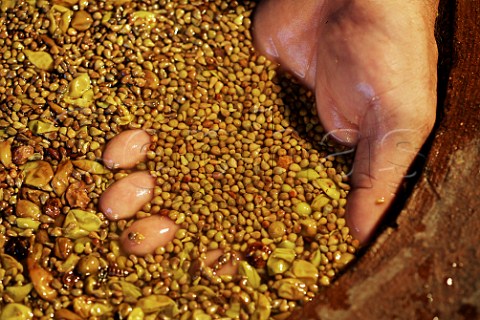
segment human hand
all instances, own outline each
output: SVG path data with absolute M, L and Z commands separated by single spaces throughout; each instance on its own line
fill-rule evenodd
M 433 36 L 433 9 L 421 3 L 414 2 L 395 11 L 396 3 L 386 2 L 376 5 L 372 1 L 356 4 L 349 1 L 321 2 L 306 0 L 295 2 L 283 1 L 265 1 L 257 10 L 255 32 L 258 48 L 277 61 L 286 69 L 292 72 L 316 93 L 318 113 L 327 131 L 342 143 L 358 147 L 352 177 L 353 190 L 350 194 L 347 210 L 348 221 L 354 235 L 365 242 L 391 202 L 409 166 L 431 129 L 435 118 L 436 60 L 436 49 Z M 139 172 L 119 181 L 105 192 L 100 203 L 101 210 L 112 220 L 130 218 L 147 202 L 152 198 L 155 180 L 145 172 Z M 118 136 L 104 154 L 104 162 L 108 167 L 131 168 L 143 160 L 151 137 L 142 130 L 128 131 Z M 132 230 L 142 230 L 143 234 L 156 230 L 165 230 L 165 221 L 156 216 L 149 219 L 140 219 L 132 225 Z M 152 250 L 144 241 L 141 245 L 135 245 L 138 241 L 126 239 L 128 233 L 123 232 L 122 242 L 132 253 L 143 254 Z M 161 237 L 156 234 L 148 235 L 148 239 L 168 239 L 163 232 Z M 153 246 L 163 245 L 163 241 L 147 241 Z M 119 192 L 125 187 L 128 192 L 119 197 Z M 173 238 L 174 226 L 167 225 Z
M 353 189 L 348 196 L 346 216 L 353 235 L 363 242 L 367 241 L 394 198 L 400 184 L 407 174 L 407 170 L 433 127 L 436 107 L 436 73 L 437 51 L 433 32 L 437 6 L 430 1 L 368 1 L 268 0 L 261 3 L 257 10 L 254 23 L 254 35 L 258 49 L 296 76 L 315 92 L 318 114 L 326 130 L 341 143 L 357 147 L 351 179 Z
M 102 195 L 99 202 L 99 208 L 110 220 L 131 219 L 146 204 L 151 202 L 155 193 L 155 178 L 147 171 L 136 171 L 110 185 Z M 154 215 L 135 221 L 120 234 L 120 240 L 123 250 L 129 254 L 135 254 L 141 256 L 154 252 L 156 248 L 165 246 L 173 240 L 180 228 L 174 221 L 163 215 Z M 151 143 L 151 136 L 144 130 L 139 129 L 124 131 L 109 142 L 103 154 L 103 161 L 106 166 L 112 169 L 132 169 L 139 163 L 144 162 L 147 158 L 147 152 Z M 236 274 L 237 264 L 232 260 L 222 263 L 218 260 L 225 252 L 221 249 L 206 251 L 204 264 L 213 267 L 217 275 L 230 274 Z

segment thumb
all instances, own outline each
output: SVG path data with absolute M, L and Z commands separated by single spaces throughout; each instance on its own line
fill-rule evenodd
M 352 189 L 349 195 L 346 211 L 347 222 L 353 236 L 364 244 L 369 239 L 396 195 L 400 185 L 404 179 L 413 177 L 416 173 L 408 172 L 410 166 L 430 131 L 425 124 L 415 127 L 411 127 L 411 123 L 406 123 L 403 127 L 399 125 L 392 129 L 387 129 L 378 121 L 383 117 L 379 117 L 373 112 L 367 113 L 364 120 L 365 126 L 360 128 L 360 133 L 355 156 L 351 179 Z

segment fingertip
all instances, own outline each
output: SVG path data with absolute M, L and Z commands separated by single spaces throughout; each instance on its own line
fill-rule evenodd
M 314 77 L 316 68 L 317 58 L 316 54 L 317 42 L 316 36 L 318 27 L 320 26 L 324 18 L 324 2 L 316 0 L 289 1 L 287 0 L 265 0 L 260 3 L 256 10 L 253 23 L 253 37 L 255 46 L 258 51 L 266 56 L 280 65 L 281 70 L 289 72 L 311 89 L 315 81 Z
M 273 40 L 273 36 L 275 33 L 275 24 L 272 20 L 272 11 L 275 8 L 271 8 L 273 1 L 263 1 L 257 6 L 255 10 L 255 14 L 253 20 L 253 37 L 254 47 L 262 54 L 266 56 L 271 60 L 275 60 L 278 59 L 279 54 L 275 44 Z
M 139 210 L 153 198 L 153 190 L 155 186 L 155 179 L 147 172 L 135 172 L 122 179 L 115 182 L 104 191 L 101 196 L 99 202 L 99 208 L 107 217 L 110 220 L 128 219 L 134 216 L 138 210 Z
M 375 203 L 373 199 L 369 201 L 365 199 L 359 201 L 354 198 L 350 198 L 345 212 L 347 225 L 353 238 L 358 240 L 363 246 L 370 241 L 374 231 L 379 223 L 382 215 L 383 207 L 379 207 L 379 205 Z
M 358 142 L 351 178 L 352 190 L 348 196 L 346 211 L 346 220 L 353 236 L 363 243 L 368 242 L 393 202 L 404 179 L 409 177 L 407 172 L 416 154 L 422 137 L 418 130 L 397 129 L 388 131 L 384 134 L 366 135 Z M 373 120 L 369 127 L 371 131 L 376 132 Z M 409 148 L 402 146 L 407 140 Z
M 219 263 L 219 258 L 225 253 L 223 249 L 214 249 L 216 250 L 211 250 L 206 253 L 205 264 L 210 267 L 215 267 L 215 273 L 220 276 L 223 275 L 233 275 L 237 274 L 238 270 L 238 261 L 234 261 L 230 260 L 223 264 L 219 265 L 216 268 L 215 265 Z
M 134 129 L 132 130 L 127 130 L 122 132 L 109 141 L 103 153 L 103 161 L 106 166 L 111 169 L 129 169 L 135 167 L 137 164 L 146 160 L 146 156 L 151 140 L 150 135 L 145 131 L 141 129 Z
M 134 254 L 140 256 L 144 256 L 155 251 L 159 247 L 165 246 L 175 238 L 175 234 L 180 228 L 174 221 L 164 216 L 155 215 L 135 221 L 131 226 L 124 230 L 120 238 L 122 249 L 128 254 Z
M 347 225 L 353 238 L 358 240 L 363 246 L 370 241 L 374 232 L 380 223 L 391 201 L 384 196 L 374 194 L 371 189 L 370 191 L 364 189 L 362 190 L 353 190 L 349 196 L 346 209 L 346 219 Z

